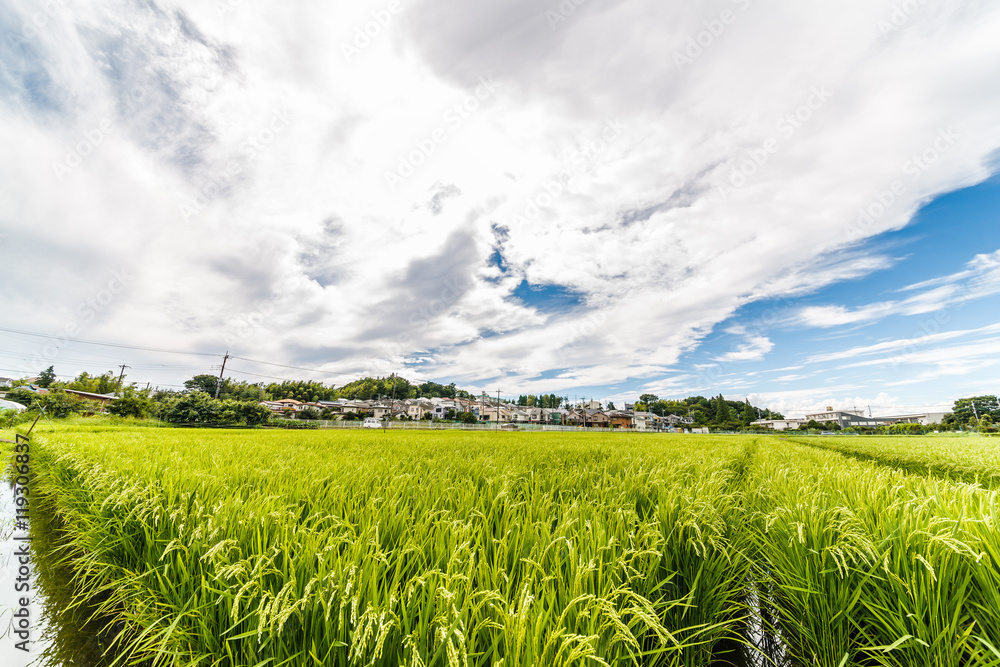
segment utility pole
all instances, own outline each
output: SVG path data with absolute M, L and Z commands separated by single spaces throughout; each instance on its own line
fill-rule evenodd
M 498 430 L 499 426 L 500 416 L 500 390 L 498 387 L 497 394 L 496 417 L 496 423 L 495 430 Z
M 384 424 L 383 431 L 385 432 L 389 421 L 392 417 L 394 409 L 395 394 L 396 384 L 396 378 L 395 373 L 392 374 L 393 382 L 392 397 L 390 403 L 390 410 L 386 420 L 382 423 Z
M 971 402 L 974 414 L 975 417 L 978 422 L 978 418 L 979 419 L 975 401 L 975 399 L 972 399 Z
M 115 392 L 116 394 L 120 391 L 123 378 L 125 369 L 132 367 L 122 364 L 124 365 L 120 365 L 121 371 L 120 375 Z
M 226 363 L 229 357 L 228 350 L 224 357 L 224 358 L 217 383 L 214 398 L 218 399 L 221 386 Z

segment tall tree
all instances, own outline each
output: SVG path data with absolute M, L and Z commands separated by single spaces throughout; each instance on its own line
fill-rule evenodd
M 39 374 L 37 384 L 39 387 L 46 388 L 50 387 L 56 378 L 53 366 L 50 366 Z
M 210 374 L 199 374 L 183 383 L 186 389 L 190 391 L 200 391 L 213 396 L 218 381 L 218 377 Z
M 715 420 L 717 424 L 722 425 L 730 421 L 731 417 L 730 409 L 722 394 L 720 394 L 717 399 L 716 405 Z
M 748 399 L 746 399 L 745 406 L 742 413 L 742 417 L 741 422 L 744 427 L 749 427 L 754 420 L 754 410 L 750 404 Z

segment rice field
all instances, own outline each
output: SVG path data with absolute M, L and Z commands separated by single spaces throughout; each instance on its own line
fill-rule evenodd
M 935 475 L 955 480 L 976 483 L 993 488 L 1000 488 L 1000 439 L 987 440 L 977 436 L 958 436 L 952 435 L 943 437 L 929 436 L 920 437 L 872 436 L 790 438 L 792 441 L 833 450 L 863 460 L 871 460 L 891 466 L 907 472 Z
M 456 666 L 483 665 L 652 665 L 701 666 L 730 664 L 851 665 L 1000 665 L 1000 547 L 997 493 L 986 486 L 882 464 L 877 442 L 865 458 L 769 436 L 367 431 L 233 431 L 141 428 L 94 424 L 48 427 L 33 438 L 34 489 L 65 527 L 61 555 L 75 570 L 81 600 L 95 605 L 116 629 L 114 651 L 123 664 Z M 925 438 L 891 439 L 917 459 Z M 989 448 L 991 441 L 966 439 L 961 446 Z

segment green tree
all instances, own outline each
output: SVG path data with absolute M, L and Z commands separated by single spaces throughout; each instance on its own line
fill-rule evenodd
M 647 406 L 647 408 L 660 399 L 659 397 L 653 394 L 645 393 L 647 394 L 642 394 L 639 398 L 639 402 Z
M 1000 419 L 1000 406 L 995 395 L 984 395 L 959 399 L 955 401 L 952 412 L 944 418 L 945 423 L 970 426 L 976 426 L 976 420 L 988 415 L 994 422 Z
M 6 393 L 6 399 L 19 404 L 29 409 L 37 405 L 37 400 L 40 395 L 28 389 L 16 387 Z
M 722 427 L 724 425 L 731 420 L 731 415 L 729 406 L 721 393 L 717 399 L 715 413 L 715 423 Z
M 217 423 L 221 402 L 213 400 L 207 392 L 199 391 L 194 391 L 172 401 L 166 408 L 164 416 L 165 420 L 174 423 Z
M 607 410 L 611 411 L 616 410 L 616 408 L 614 402 L 609 401 L 607 404 Z
M 49 388 L 56 379 L 53 366 L 50 366 L 39 374 L 37 384 L 40 388 Z
M 751 426 L 755 416 L 754 411 L 750 404 L 747 398 L 745 407 L 742 413 L 741 423 L 743 427 L 747 427 Z
M 145 418 L 149 416 L 155 408 L 155 403 L 150 397 L 148 392 L 144 392 L 136 391 L 134 387 L 129 386 L 124 389 L 121 396 L 110 403 L 108 407 L 108 412 L 114 415 L 122 417 Z
M 322 417 L 320 411 L 310 405 L 302 410 L 298 413 L 297 418 L 301 420 L 318 420 Z
M 211 396 L 215 393 L 218 382 L 218 377 L 210 374 L 199 374 L 183 383 L 186 389 L 190 391 L 203 392 Z

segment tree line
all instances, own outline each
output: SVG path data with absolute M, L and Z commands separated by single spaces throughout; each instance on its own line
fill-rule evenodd
M 82 372 L 70 381 L 59 381 L 51 365 L 34 379 L 36 385 L 50 390 L 50 394 L 40 395 L 17 387 L 28 382 L 18 380 L 6 398 L 24 405 L 43 408 L 50 416 L 59 417 L 74 414 L 92 414 L 103 409 L 99 402 L 84 400 L 66 393 L 66 389 L 106 395 L 120 391 L 119 397 L 108 406 L 108 411 L 119 416 L 143 418 L 156 417 L 170 422 L 260 424 L 268 420 L 270 413 L 259 402 L 291 398 L 305 403 L 343 399 L 369 401 L 393 397 L 397 400 L 420 398 L 476 398 L 452 383 L 446 385 L 433 382 L 416 383 L 396 375 L 362 378 L 338 387 L 314 381 L 285 381 L 278 383 L 254 383 L 206 374 L 196 375 L 183 383 L 184 391 L 140 389 L 112 371 L 97 375 Z M 662 417 L 672 414 L 691 418 L 694 426 L 726 430 L 751 429 L 752 422 L 762 419 L 785 419 L 781 413 L 749 404 L 749 400 L 740 401 L 726 400 L 722 394 L 713 397 L 693 396 L 682 399 L 662 399 L 655 394 L 643 393 L 633 405 L 635 412 L 647 411 Z M 995 394 L 956 399 L 952 409 L 935 428 L 939 430 L 974 430 L 995 432 L 1000 421 L 1000 402 Z M 551 394 L 519 395 L 515 402 L 520 407 L 571 408 L 569 397 Z M 800 427 L 806 430 L 840 430 L 838 424 L 811 422 Z M 912 424 L 880 428 L 906 432 L 915 431 Z M 615 403 L 608 403 L 606 409 L 615 410 Z

